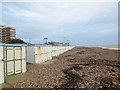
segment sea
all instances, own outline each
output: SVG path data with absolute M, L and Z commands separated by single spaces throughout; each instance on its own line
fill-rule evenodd
M 120 50 L 120 45 L 98 45 L 98 47 L 109 49 L 116 50 Z
M 120 50 L 120 45 L 92 45 L 88 47 L 98 47 L 108 49 L 116 50 Z

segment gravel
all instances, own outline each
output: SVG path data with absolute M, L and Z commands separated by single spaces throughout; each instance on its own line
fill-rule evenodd
M 63 89 L 68 88 L 109 88 L 120 88 L 120 81 L 119 74 L 120 66 L 120 62 L 118 58 L 118 56 L 120 53 L 120 51 L 104 49 L 95 47 L 90 47 L 92 48 L 86 47 L 77 47 L 57 57 L 54 57 L 54 59 L 40 64 L 28 64 L 27 67 L 27 72 L 33 76 L 27 80 L 24 80 L 24 82 L 19 82 L 14 85 L 15 88 L 52 88 L 56 89 L 61 88 Z

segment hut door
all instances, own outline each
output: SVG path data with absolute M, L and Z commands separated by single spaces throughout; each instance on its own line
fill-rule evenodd
M 5 64 L 4 62 L 5 66 L 4 64 L 5 68 L 5 76 L 14 74 L 19 73 L 23 72 L 22 71 L 22 47 L 19 47 L 15 46 L 17 47 L 13 46 L 15 47 L 6 46 L 4 49 L 5 53 L 4 51 Z

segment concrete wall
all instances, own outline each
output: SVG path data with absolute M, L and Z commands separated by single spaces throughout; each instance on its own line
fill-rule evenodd
M 51 60 L 53 56 L 57 56 L 75 47 L 73 46 L 28 46 L 27 49 L 27 62 L 30 63 L 40 63 L 44 62 L 48 60 Z

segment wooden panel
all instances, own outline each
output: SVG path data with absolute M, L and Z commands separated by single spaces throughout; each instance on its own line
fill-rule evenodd
M 7 63 L 7 75 L 15 74 L 14 73 L 14 62 L 12 61 L 8 62 Z
M 20 73 L 22 68 L 21 65 L 21 61 L 15 61 L 15 73 Z
M 21 59 L 21 47 L 15 47 L 15 59 Z
M 4 57 L 3 56 L 3 46 L 0 46 L 0 84 L 3 83 L 4 83 L 4 62 L 2 61 Z
M 14 58 L 14 56 L 13 47 L 7 47 L 7 62 L 9 60 L 13 60 Z

